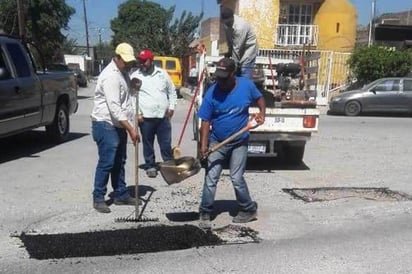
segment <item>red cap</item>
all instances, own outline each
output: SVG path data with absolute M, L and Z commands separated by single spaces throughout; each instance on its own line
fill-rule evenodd
M 152 51 L 148 49 L 144 49 L 138 54 L 137 58 L 142 61 L 145 61 L 149 59 L 153 60 L 154 59 L 154 55 Z

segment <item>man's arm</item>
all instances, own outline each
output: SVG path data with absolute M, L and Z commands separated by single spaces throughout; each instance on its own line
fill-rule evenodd
M 259 109 L 259 113 L 256 114 L 254 118 L 256 122 L 260 125 L 264 123 L 265 119 L 265 114 L 266 106 L 265 101 L 263 96 L 257 100 L 257 104 Z

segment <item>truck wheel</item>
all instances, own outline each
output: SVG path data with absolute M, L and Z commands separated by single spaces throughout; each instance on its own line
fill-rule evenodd
M 57 108 L 55 116 L 53 121 L 51 125 L 46 126 L 46 131 L 49 135 L 52 140 L 57 143 L 61 143 L 67 140 L 69 133 L 70 124 L 68 111 L 66 106 L 64 103 L 60 103 Z
M 284 148 L 285 151 L 284 152 L 285 160 L 286 164 L 293 165 L 298 165 L 302 163 L 305 147 L 305 145 L 294 146 L 292 145 L 286 145 Z

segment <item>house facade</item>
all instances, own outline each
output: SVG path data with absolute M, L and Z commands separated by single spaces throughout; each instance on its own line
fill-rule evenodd
M 222 6 L 231 8 L 237 14 L 251 23 L 256 33 L 260 50 L 260 55 L 265 58 L 269 56 L 274 57 L 272 62 L 296 62 L 306 49 L 318 53 L 319 59 L 316 66 L 316 84 L 310 89 L 316 89 L 319 93 L 320 102 L 325 102 L 328 98 L 329 91 L 338 88 L 346 83 L 349 73 L 347 66 L 347 60 L 355 46 L 357 26 L 357 12 L 353 5 L 347 0 L 216 0 Z M 224 32 L 219 20 L 215 18 L 214 22 L 206 20 L 207 24 L 202 23 L 200 40 L 206 47 L 208 53 L 214 56 L 222 54 L 227 51 Z M 219 34 L 212 33 L 219 30 Z

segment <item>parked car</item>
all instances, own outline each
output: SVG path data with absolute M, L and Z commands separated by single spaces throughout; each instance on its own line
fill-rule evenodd
M 78 64 L 68 64 L 52 63 L 47 66 L 47 70 L 52 72 L 53 71 L 65 71 L 74 73 L 77 83 L 79 87 L 87 87 L 88 81 L 87 83 L 87 78 L 85 74 L 78 66 Z
M 79 64 L 75 63 L 68 63 L 67 65 L 70 70 L 73 71 L 76 77 L 78 86 L 81 87 L 87 87 L 88 83 L 87 77 L 85 73 L 80 68 Z
M 392 77 L 390 78 L 383 78 L 376 80 L 360 89 L 347 91 L 333 97 L 329 104 L 329 112 L 333 114 L 343 114 L 349 116 L 356 116 L 365 113 L 412 113 L 412 77 Z

